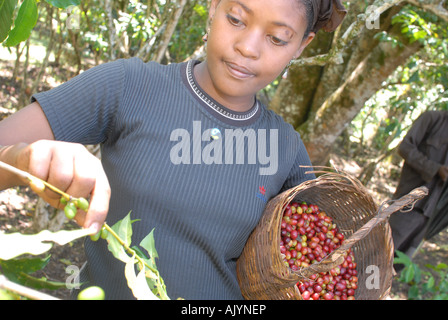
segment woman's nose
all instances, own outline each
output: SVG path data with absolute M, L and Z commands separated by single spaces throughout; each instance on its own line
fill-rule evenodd
M 261 39 L 260 35 L 256 32 L 248 30 L 242 33 L 237 39 L 235 43 L 235 50 L 239 52 L 243 56 L 247 58 L 253 59 L 257 59 L 260 57 L 261 43 Z

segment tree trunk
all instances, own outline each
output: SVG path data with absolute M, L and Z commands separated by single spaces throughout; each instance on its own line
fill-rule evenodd
M 160 38 L 160 43 L 154 55 L 154 59 L 153 60 L 160 63 L 165 55 L 167 49 L 171 38 L 179 21 L 181 15 L 188 0 L 178 0 L 174 6 L 173 13 L 167 24 L 164 32 L 161 39 Z
M 381 88 L 382 84 L 395 70 L 399 66 L 403 64 L 414 54 L 423 47 L 420 42 L 415 42 L 411 44 L 402 36 L 399 26 L 395 26 L 391 32 L 392 35 L 399 37 L 404 46 L 395 46 L 390 42 L 380 42 L 357 66 L 350 74 L 343 84 L 326 99 L 312 118 L 298 128 L 301 134 L 310 156 L 311 160 L 314 165 L 322 165 L 326 163 L 328 155 L 336 139 L 359 112 L 369 98 Z
M 357 38 L 356 46 L 352 45 L 345 50 L 343 56 L 344 62 L 340 64 L 330 64 L 325 66 L 322 79 L 319 83 L 310 108 L 312 114 L 315 114 L 329 96 L 343 84 L 354 70 L 378 44 L 378 41 L 373 39 L 376 33 L 387 31 L 390 27 L 390 23 L 393 16 L 400 11 L 402 6 L 396 6 L 382 14 L 379 25 L 380 29 L 373 29 L 363 28 Z M 351 13 L 345 22 L 342 26 L 344 31 L 351 22 L 355 20 L 358 13 L 366 11 L 365 5 L 361 2 L 357 2 L 351 5 Z
M 64 211 L 51 207 L 41 198 L 39 198 L 35 207 L 35 211 L 33 217 L 33 222 L 32 229 L 37 233 L 43 230 L 48 230 L 54 232 L 61 230 L 67 220 Z
M 20 95 L 18 104 L 19 108 L 20 109 L 27 104 L 28 97 L 26 93 L 27 92 L 28 76 L 29 70 L 28 70 L 30 54 L 30 39 L 29 37 L 26 41 L 25 48 L 25 60 L 23 70 L 23 77 L 22 81 L 20 85 Z
M 109 56 L 111 61 L 115 60 L 116 58 L 115 48 L 116 44 L 116 33 L 113 16 L 112 11 L 113 13 L 113 1 L 109 0 L 105 0 L 106 13 L 107 17 L 108 26 L 109 42 Z
M 282 80 L 269 106 L 275 112 L 283 117 L 285 121 L 296 127 L 305 121 L 308 113 L 308 108 L 319 82 L 321 78 L 322 67 L 318 66 L 302 66 L 304 67 L 292 68 L 289 70 L 287 78 Z M 318 33 L 316 37 L 307 48 L 302 57 L 314 56 L 327 53 L 331 46 L 333 34 L 327 33 Z
M 15 47 L 16 53 L 16 57 L 12 79 L 13 79 L 15 82 L 17 78 L 19 73 L 20 65 L 20 60 L 21 56 L 24 51 L 26 46 L 23 46 L 21 50 L 20 48 L 20 44 L 19 44 Z
M 319 32 L 316 38 L 306 50 L 303 56 L 306 63 L 296 64 L 290 71 L 287 79 L 282 80 L 271 103 L 270 107 L 298 130 L 308 150 L 313 165 L 325 165 L 330 151 L 337 138 L 359 112 L 369 98 L 381 88 L 383 82 L 395 71 L 397 67 L 403 64 L 423 46 L 418 42 L 411 44 L 401 33 L 401 25 L 391 26 L 392 17 L 399 12 L 406 3 L 402 1 L 369 1 L 369 3 L 363 2 L 351 2 L 349 13 L 341 27 L 333 34 Z M 367 17 L 362 15 L 372 3 L 382 7 L 379 28 L 367 28 Z M 390 42 L 380 42 L 373 37 L 380 32 L 386 32 L 403 43 L 404 47 L 396 46 Z M 344 42 L 340 55 L 335 55 L 334 48 Z M 350 37 L 350 30 L 358 30 L 354 33 L 355 37 Z M 335 61 L 334 57 L 339 57 L 344 61 Z M 319 65 L 317 66 L 310 65 L 310 61 Z M 343 36 L 341 30 L 345 30 Z M 325 65 L 326 61 L 332 61 Z
M 52 21 L 53 21 L 53 10 L 54 12 L 53 6 L 47 6 L 49 5 L 46 6 L 47 10 L 47 25 L 49 25 L 50 29 L 49 42 L 46 50 L 46 54 L 44 59 L 42 62 L 40 70 L 37 76 L 34 81 L 33 85 L 31 89 L 31 92 L 36 92 L 37 89 L 42 80 L 48 65 L 49 58 L 53 49 L 54 44 L 55 40 L 55 32 Z

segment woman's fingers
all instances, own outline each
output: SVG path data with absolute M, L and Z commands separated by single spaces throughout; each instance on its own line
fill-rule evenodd
M 100 230 L 108 212 L 110 196 L 110 188 L 107 177 L 101 164 L 100 160 L 93 155 L 83 146 L 78 144 L 54 141 L 38 141 L 24 148 L 18 162 L 20 168 L 45 181 L 73 197 L 89 199 L 90 205 L 87 211 L 78 210 L 74 219 L 81 226 L 85 228 L 92 228 L 92 232 L 96 230 Z M 41 197 L 54 207 L 63 209 L 64 205 L 60 203 L 61 195 L 47 188 L 43 192 L 35 190 Z
M 99 232 L 106 218 L 108 211 L 111 192 L 108 180 L 106 176 L 102 170 L 101 171 L 97 170 L 98 173 L 94 182 L 93 188 L 90 193 L 90 200 L 89 207 L 87 213 L 83 212 L 79 213 L 76 218 L 77 223 L 86 228 L 91 228 L 93 233 Z

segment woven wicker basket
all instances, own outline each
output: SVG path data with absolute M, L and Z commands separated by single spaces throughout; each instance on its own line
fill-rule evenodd
M 379 208 L 360 182 L 346 174 L 314 171 L 316 173 L 324 173 L 320 177 L 303 183 L 286 191 L 269 201 L 258 225 L 249 238 L 241 255 L 237 262 L 237 274 L 243 297 L 249 300 L 301 300 L 302 298 L 295 284 L 300 280 L 308 279 L 312 274 L 327 271 L 343 262 L 345 253 L 351 248 L 357 263 L 358 279 L 358 286 L 354 297 L 359 300 L 378 300 L 386 298 L 389 293 L 394 272 L 393 267 L 393 245 L 390 228 L 387 221 L 390 214 L 410 205 L 427 194 L 427 190 L 423 188 L 416 189 L 408 195 L 400 199 L 386 203 Z M 347 239 L 339 248 L 331 253 L 326 259 L 295 272 L 285 265 L 280 254 L 280 233 L 283 208 L 292 201 L 305 201 L 317 205 L 331 217 Z

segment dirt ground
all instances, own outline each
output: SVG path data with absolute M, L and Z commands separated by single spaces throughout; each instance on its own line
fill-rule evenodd
M 31 232 L 33 212 L 38 198 L 26 188 L 13 188 L 0 192 L 0 232 Z M 43 270 L 35 275 L 39 277 L 44 276 L 49 280 L 65 282 L 69 275 L 66 271 L 67 267 L 73 265 L 79 268 L 83 265 L 85 258 L 83 248 L 83 240 L 78 240 L 66 246 L 54 246 L 50 252 L 51 256 L 50 262 Z M 448 231 L 446 230 L 422 245 L 421 250 L 414 256 L 414 261 L 423 269 L 426 264 L 436 265 L 442 262 L 447 262 L 448 252 Z M 16 83 L 11 81 L 12 69 L 11 64 L 6 64 L 0 60 L 0 120 L 11 113 L 9 108 L 17 102 L 16 94 L 19 89 Z M 390 168 L 383 168 L 378 168 L 374 177 L 367 187 L 378 204 L 390 198 L 395 188 L 394 179 L 390 179 Z M 361 168 L 352 161 L 345 161 L 341 158 L 334 156 L 332 161 L 336 167 L 356 176 Z M 396 277 L 392 284 L 390 299 L 406 300 L 408 287 L 398 282 Z M 60 299 L 70 299 L 70 292 L 67 288 L 54 291 L 44 291 Z M 72 223 L 67 222 L 64 228 L 68 229 L 77 227 Z M 29 75 L 32 76 L 32 70 Z

